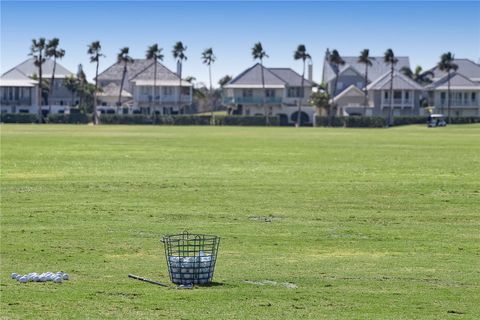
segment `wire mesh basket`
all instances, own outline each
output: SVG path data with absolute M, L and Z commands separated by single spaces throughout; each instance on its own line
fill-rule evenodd
M 171 281 L 176 284 L 208 284 L 212 281 L 220 239 L 217 235 L 191 234 L 185 231 L 181 234 L 164 236 L 162 240 L 164 244 L 166 260 Z

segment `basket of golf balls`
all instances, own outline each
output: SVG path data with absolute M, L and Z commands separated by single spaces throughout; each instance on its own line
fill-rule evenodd
M 216 236 L 199 234 L 190 234 L 186 232 L 181 234 L 165 236 L 162 241 L 164 244 L 167 263 L 170 278 L 173 283 L 181 285 L 190 284 L 207 284 L 211 283 L 213 277 L 217 255 L 219 242 L 220 238 Z
M 11 278 L 18 281 L 22 283 L 31 282 L 46 282 L 50 281 L 56 283 L 60 283 L 64 281 L 65 280 L 69 280 L 69 276 L 67 273 L 61 272 L 51 273 L 53 272 L 47 272 L 39 274 L 35 272 L 31 272 L 33 273 L 23 274 L 25 275 L 14 273 L 11 274 Z

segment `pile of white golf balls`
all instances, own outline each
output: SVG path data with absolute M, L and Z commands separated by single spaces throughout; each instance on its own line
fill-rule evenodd
M 61 272 L 51 273 L 53 272 L 47 272 L 39 274 L 35 272 L 34 272 L 23 275 L 21 274 L 13 273 L 11 274 L 11 278 L 18 281 L 22 283 L 31 282 L 43 282 L 52 281 L 56 283 L 60 283 L 65 280 L 69 280 L 69 276 L 67 273 Z

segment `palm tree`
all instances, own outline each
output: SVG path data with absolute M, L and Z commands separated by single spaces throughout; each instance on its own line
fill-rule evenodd
M 121 97 L 123 89 L 125 77 L 127 72 L 127 67 L 128 63 L 133 63 L 133 59 L 129 56 L 129 47 L 125 47 L 120 49 L 120 51 L 117 56 L 117 63 L 121 64 L 122 62 L 124 66 L 123 69 L 121 84 L 119 93 L 119 97 L 117 105 L 121 107 Z
M 268 126 L 269 122 L 267 109 L 265 105 L 265 98 L 266 94 L 265 85 L 264 74 L 263 59 L 269 57 L 265 51 L 264 50 L 261 43 L 257 42 L 258 43 L 255 43 L 252 49 L 252 55 L 254 59 L 254 60 L 258 59 L 260 60 L 261 68 L 262 88 L 263 92 L 262 103 L 262 107 L 264 107 L 266 120 L 266 123 Z
M 174 44 L 172 51 L 173 56 L 177 61 L 177 65 L 178 63 L 180 64 L 179 73 L 179 79 L 178 100 L 178 107 L 180 112 L 181 110 L 181 102 L 182 76 L 181 78 L 182 70 L 182 64 L 185 59 L 185 61 L 187 60 L 187 56 L 185 54 L 186 49 L 187 51 L 187 47 L 183 45 L 184 44 L 180 41 Z
M 40 123 L 43 122 L 42 103 L 42 93 L 43 83 L 42 70 L 42 66 L 45 61 L 46 51 L 46 42 L 45 38 L 40 38 L 37 40 L 32 38 L 32 43 L 29 54 L 33 57 L 34 61 L 34 65 L 38 68 L 38 90 L 37 94 L 38 112 L 38 119 Z
M 390 106 L 388 118 L 388 125 L 392 125 L 393 123 L 393 87 L 394 67 L 395 65 L 398 61 L 398 59 L 396 58 L 392 49 L 387 49 L 387 50 L 384 54 L 384 61 L 385 63 L 390 65 L 391 70 L 390 71 Z
M 218 80 L 218 84 L 223 88 L 223 86 L 225 86 L 228 82 L 232 80 L 232 76 L 228 75 L 225 75 L 225 76 Z
M 157 80 L 157 62 L 162 61 L 163 61 L 164 56 L 162 53 L 163 48 L 159 48 L 158 44 L 154 44 L 150 46 L 149 46 L 146 52 L 146 59 L 150 59 L 153 61 L 154 65 L 154 76 L 153 97 L 153 103 L 155 103 L 155 100 L 157 96 L 156 82 Z
M 301 83 L 301 94 L 298 106 L 298 113 L 296 123 L 296 127 L 299 127 L 301 124 L 301 110 L 302 102 L 304 95 L 304 82 L 305 68 L 305 64 L 307 59 L 311 60 L 311 56 L 307 53 L 305 45 L 301 44 L 299 45 L 298 45 L 297 49 L 294 53 L 294 59 L 297 60 L 302 60 L 303 64 L 303 67 Z M 315 124 L 315 119 L 313 119 L 313 123 Z
M 75 76 L 71 75 L 73 76 L 66 77 L 63 82 L 67 90 L 71 92 L 72 96 L 71 106 L 74 106 L 74 95 L 78 88 L 78 80 Z
M 454 63 L 454 55 L 450 52 L 448 52 L 441 55 L 440 60 L 438 63 L 438 68 L 442 71 L 446 71 L 448 75 L 447 78 L 448 82 L 447 86 L 447 97 L 448 119 L 449 124 L 451 121 L 451 102 L 450 81 L 450 74 L 452 70 L 455 71 L 458 69 L 458 65 Z M 443 112 L 443 103 L 442 105 L 442 114 Z
M 211 111 L 211 122 L 212 126 L 215 122 L 214 117 L 214 108 L 212 96 L 212 89 L 213 91 L 212 84 L 211 64 L 215 62 L 216 58 L 216 57 L 213 52 L 213 48 L 208 48 L 203 51 L 202 56 L 202 62 L 208 66 L 209 70 L 209 85 L 210 83 L 209 92 L 209 100 Z
M 423 71 L 423 68 L 420 66 L 416 66 L 415 71 L 412 71 L 409 67 L 405 66 L 400 69 L 400 72 L 409 78 L 413 80 L 421 85 L 425 85 L 430 83 L 433 81 L 429 78 L 434 76 L 433 72 L 429 71 Z
M 336 111 L 335 98 L 338 83 L 338 79 L 340 68 L 340 66 L 345 64 L 345 62 L 340 55 L 338 51 L 334 49 L 327 57 L 329 64 L 334 66 L 333 67 L 335 74 L 334 86 L 333 90 L 331 94 L 332 98 L 332 108 Z
M 51 58 L 53 58 L 53 68 L 51 77 L 49 93 L 48 98 L 49 107 L 49 111 L 51 111 L 51 96 L 53 93 L 54 84 L 54 80 L 56 68 L 56 61 L 57 57 L 59 59 L 63 58 L 65 54 L 65 50 L 61 49 L 58 48 L 59 44 L 59 39 L 57 38 L 52 38 L 46 45 L 46 57 Z
M 373 58 L 372 59 L 369 55 L 369 49 L 366 49 L 362 50 L 359 57 L 358 58 L 357 62 L 365 65 L 364 87 L 364 93 L 365 97 L 364 106 L 364 114 L 365 116 L 367 106 L 368 104 L 368 92 L 367 88 L 368 82 L 368 67 L 373 65 L 372 64 Z
M 93 104 L 94 124 L 96 125 L 99 123 L 97 111 L 97 102 L 98 80 L 98 76 L 99 64 L 100 58 L 105 56 L 101 53 L 101 45 L 99 41 L 95 41 L 88 45 L 88 50 L 87 52 L 90 56 L 90 62 L 92 63 L 96 63 L 95 83 L 93 95 Z

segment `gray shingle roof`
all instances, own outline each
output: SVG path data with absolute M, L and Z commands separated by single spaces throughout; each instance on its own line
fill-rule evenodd
M 34 64 L 34 58 L 29 58 L 23 62 L 6 72 L 2 75 L 2 79 L 5 76 L 12 77 L 20 73 L 24 76 L 29 77 L 33 76 L 34 74 L 38 75 L 38 68 Z M 74 74 L 61 65 L 57 59 L 55 73 L 55 78 L 65 78 Z M 47 59 L 42 66 L 42 75 L 45 77 L 51 77 L 53 70 L 53 60 Z M 13 76 L 8 74 L 13 73 Z
M 395 70 L 393 77 L 393 88 L 396 90 L 423 90 L 424 88 L 414 81 L 401 73 Z M 386 72 L 385 74 L 381 76 L 376 80 L 367 86 L 367 90 L 386 90 L 390 89 L 390 72 Z
M 99 96 L 108 97 L 118 97 L 120 88 L 120 86 L 112 82 L 107 85 L 103 87 L 102 86 L 102 91 L 98 94 Z M 122 90 L 122 97 L 132 97 L 132 95 L 128 92 L 123 89 Z
M 383 57 L 372 57 L 372 66 L 368 66 L 368 78 L 370 82 L 374 81 L 383 75 L 390 70 L 390 66 L 385 63 Z M 365 65 L 358 62 L 358 57 L 350 56 L 345 57 L 341 56 L 345 62 L 345 65 L 341 66 L 339 71 L 340 73 L 351 67 L 356 71 L 363 77 L 365 76 Z M 325 58 L 324 62 L 323 81 L 325 83 L 330 81 L 334 79 L 335 73 L 332 64 L 331 66 Z M 398 63 L 395 66 L 395 70 L 399 70 L 404 67 L 410 67 L 409 57 L 395 57 L 398 59 Z
M 265 86 L 283 87 L 292 86 L 301 86 L 301 75 L 289 68 L 269 68 L 263 67 Z M 257 63 L 234 78 L 224 86 L 227 88 L 233 86 L 239 86 L 243 85 L 250 86 L 262 86 L 262 67 L 260 63 Z M 312 86 L 311 82 L 306 79 L 305 80 L 304 86 Z
M 154 80 L 154 64 L 152 60 L 142 59 L 134 59 L 133 63 L 127 64 L 127 71 L 126 78 L 128 81 L 135 80 Z M 111 66 L 98 75 L 98 80 L 121 80 L 124 66 L 123 63 L 116 63 Z M 179 81 L 179 77 L 175 73 L 171 71 L 162 64 L 157 61 L 157 80 L 172 80 Z
M 458 65 L 457 72 L 474 81 L 480 82 L 480 65 L 468 59 L 454 59 L 454 63 Z M 434 80 L 437 80 L 443 77 L 448 73 L 442 71 L 436 66 L 430 70 L 434 75 Z
M 300 74 L 289 68 L 268 68 L 269 70 L 283 80 L 289 85 L 287 86 L 301 86 L 302 78 Z M 309 86 L 313 85 L 313 83 L 306 79 L 304 79 L 304 84 L 305 86 Z
M 448 80 L 450 77 L 450 89 L 475 89 L 480 90 L 480 83 L 471 80 L 462 74 L 458 72 L 452 72 L 449 77 L 447 73 L 444 76 L 433 83 L 427 86 L 427 89 L 432 90 L 447 90 L 448 86 Z

